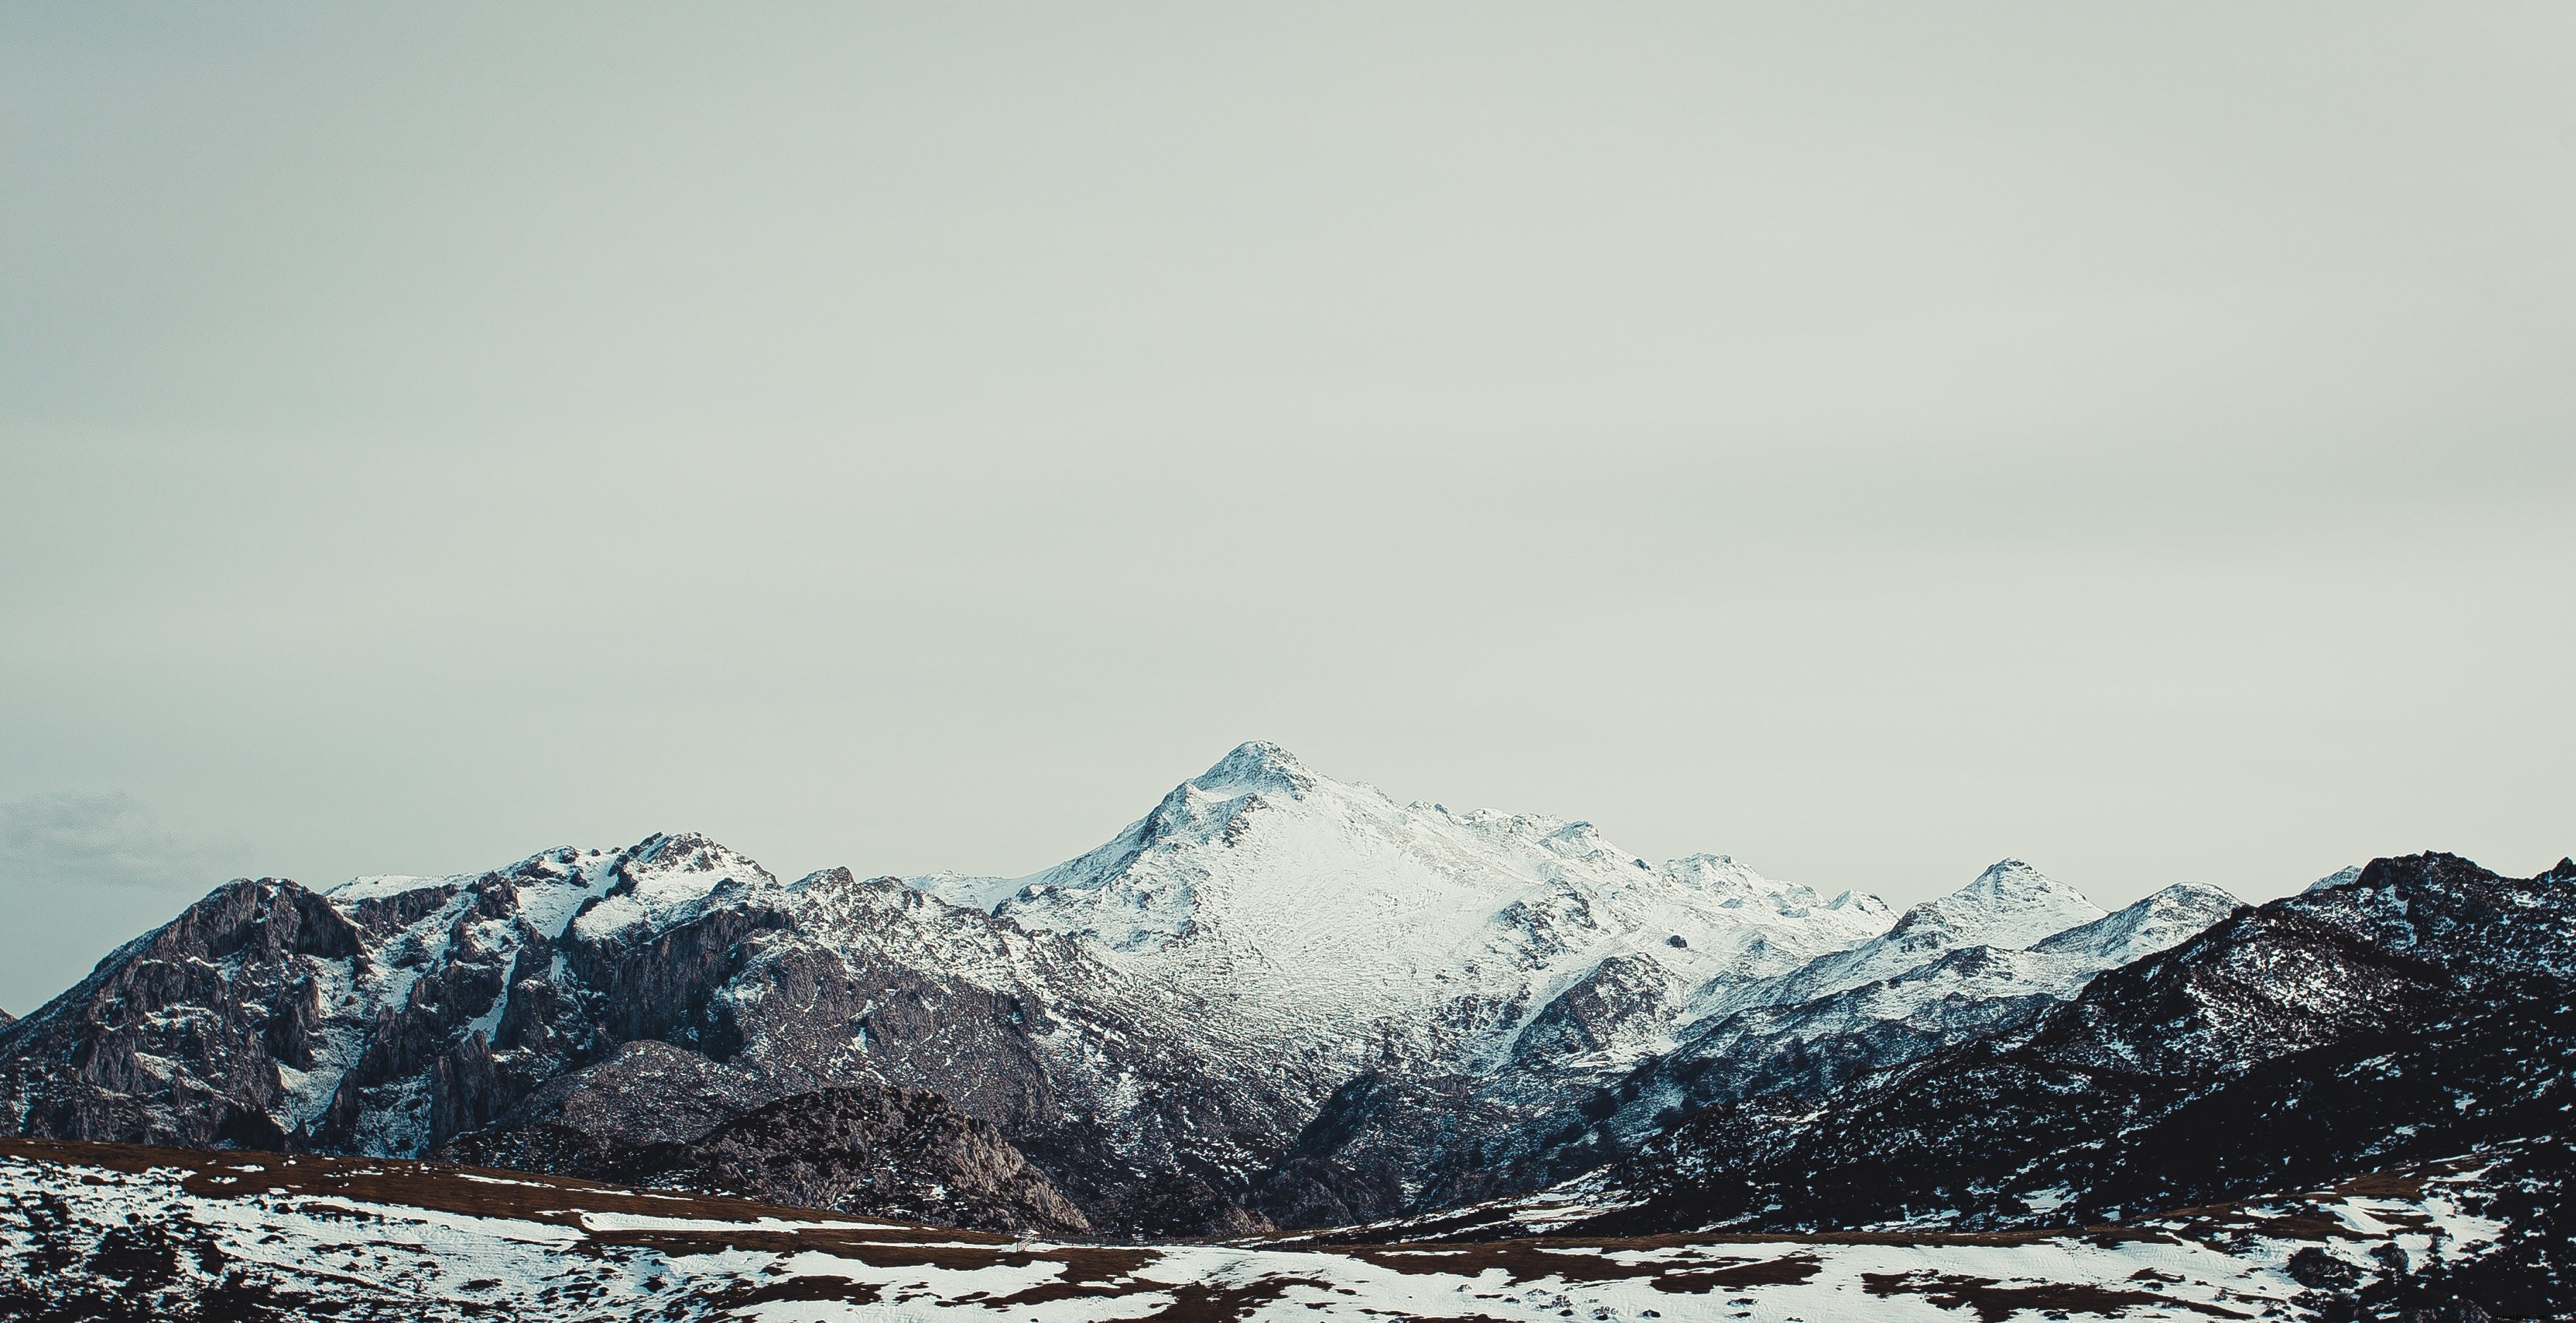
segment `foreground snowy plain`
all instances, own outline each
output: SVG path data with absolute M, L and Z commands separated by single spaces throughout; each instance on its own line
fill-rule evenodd
M 2318 1298 L 2295 1278 L 2358 1274 L 2476 1247 L 2499 1229 L 2471 1213 L 2483 1193 L 2469 1163 L 2436 1164 L 2275 1198 L 2060 1234 L 1775 1237 L 1682 1236 L 1602 1241 L 1332 1244 L 1334 1234 L 1193 1245 L 1071 1245 L 847 1218 L 723 1199 L 409 1162 L 0 1139 L 0 1318 L 688 1320 L 886 1320 L 954 1318 L 1037 1323 L 1122 1319 L 1189 1321 L 1385 1318 L 1484 1320 L 1752 1319 L 1770 1323 L 2104 1317 L 2140 1320 L 2309 1316 Z

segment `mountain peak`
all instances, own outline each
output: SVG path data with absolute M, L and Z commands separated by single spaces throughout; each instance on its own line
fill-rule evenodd
M 2171 884 L 2145 898 L 2144 902 L 2167 907 L 2177 907 L 2204 904 L 2223 905 L 2230 909 L 2243 902 L 2223 888 L 2211 884 L 2185 881 Z
M 1272 742 L 1255 740 L 1238 745 L 1199 776 L 1185 784 L 1202 792 L 1229 796 L 1266 789 L 1300 795 L 1312 788 L 1319 778 L 1287 750 Z
M 584 908 L 572 930 L 593 937 L 641 923 L 656 931 L 694 916 L 721 891 L 738 895 L 754 888 L 776 888 L 778 880 L 750 858 L 696 832 L 650 834 L 632 847 L 610 856 L 613 882 L 596 905 Z
M 2178 944 L 2225 918 L 2242 902 L 2222 888 L 2202 883 L 2184 882 L 2170 885 L 2112 914 L 2059 932 L 2030 948 L 2042 952 L 2093 952 L 2109 964 L 2120 964 Z
M 2018 858 L 2005 858 L 1989 866 L 1973 881 L 1948 894 L 1912 908 L 1899 922 L 1897 932 L 1917 934 L 1938 930 L 1954 945 L 1986 945 L 2019 950 L 2065 929 L 2103 918 L 2106 912 L 2074 888 L 2052 878 Z
M 2019 858 L 2006 857 L 1990 865 L 1962 891 L 2009 894 L 2054 889 L 2062 885 Z

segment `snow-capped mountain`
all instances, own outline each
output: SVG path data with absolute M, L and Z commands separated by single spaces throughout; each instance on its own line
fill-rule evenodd
M 107 959 L 78 987 L 0 1032 L 0 1099 L 27 1135 L 406 1156 L 447 1152 L 573 1174 L 688 1181 L 720 1168 L 781 1181 L 797 1124 L 848 1136 L 831 1174 L 794 1187 L 851 1199 L 901 1186 L 939 1216 L 1163 1234 L 1358 1220 L 1524 1189 L 1627 1152 L 1720 1068 L 1756 1079 L 1751 1043 L 1880 1065 L 2054 999 L 2224 902 L 2196 893 L 2107 918 L 2072 890 L 2012 861 L 1899 919 L 1877 898 L 1776 882 L 1720 854 L 1651 864 L 1576 821 L 1411 803 L 1319 775 L 1273 745 L 1242 745 L 1099 848 L 1029 878 L 862 878 L 838 868 L 787 881 L 705 837 L 659 834 L 626 849 L 556 849 L 480 875 L 360 878 L 320 893 L 280 879 L 234 881 Z M 932 1155 L 873 1186 L 865 1164 L 926 1143 Z M 937 1203 L 932 1189 L 989 1191 L 980 1204 Z M 648 1118 L 616 1099 L 664 1098 Z
M 1099 848 L 1027 878 L 1000 880 L 937 875 L 912 882 L 956 903 L 989 905 L 995 916 L 1025 931 L 1068 934 L 1133 976 L 1240 1015 L 1243 1033 L 1269 1050 L 1322 1056 L 1354 1071 L 1382 1057 L 1497 1062 L 1530 1016 L 1608 959 L 1622 959 L 1683 990 L 1781 972 L 1875 936 L 1889 923 L 1884 901 L 1848 892 L 1827 899 L 1805 887 L 1771 881 L 1723 856 L 1698 855 L 1657 866 L 1604 840 L 1590 823 L 1395 801 L 1371 786 L 1342 784 L 1313 772 L 1276 745 L 1248 743 L 1172 791 L 1151 812 Z

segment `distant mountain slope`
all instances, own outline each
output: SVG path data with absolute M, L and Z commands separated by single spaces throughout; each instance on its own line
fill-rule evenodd
M 1682 996 L 1648 967 L 1616 958 L 1605 961 L 1531 1020 L 1503 1068 L 1477 1076 L 1369 1073 L 1338 1092 L 1263 1186 L 1261 1205 L 1287 1224 L 1369 1221 L 1530 1190 L 1599 1165 L 1646 1142 L 1684 1115 L 1713 1102 L 1775 1092 L 1806 1093 L 2034 1017 L 2076 993 L 2095 974 L 2186 938 L 2235 909 L 2235 899 L 2212 887 L 2180 884 L 2107 917 L 2078 894 L 2016 861 L 2004 861 L 1958 891 L 1912 909 L 1888 934 L 1776 976 L 1700 989 L 1699 1003 L 1721 1008 L 1675 1028 L 1669 1017 Z M 2027 939 L 2046 934 L 2026 951 L 1960 942 Z M 1855 986 L 1854 978 L 1899 971 Z
M 1904 974 L 1950 952 L 1980 947 L 2011 951 L 2031 946 L 2062 932 L 2103 918 L 2105 912 L 2077 891 L 2018 860 L 2006 859 L 1991 866 L 1965 887 L 1905 911 L 1884 933 L 1851 949 L 1808 963 L 1784 976 L 1735 990 L 1708 1010 L 1725 1011 L 1753 1005 L 1797 1003 Z
M 1710 1226 L 1780 1229 L 1906 1225 L 1989 1228 L 2063 1224 L 2197 1202 L 2506 1142 L 2558 1149 L 2576 1093 L 2576 861 L 2529 879 L 2504 879 L 2450 855 L 2378 860 L 2357 874 L 2236 915 L 2179 946 L 2107 973 L 2029 1027 L 1968 1042 L 1810 1096 L 1773 1094 L 1697 1113 L 1623 1163 L 1580 1180 L 1570 1198 L 1621 1206 L 1587 1225 L 1625 1231 Z
M 2049 881 L 2051 915 L 2080 921 L 2019 949 L 1989 942 L 2026 940 L 2036 925 L 1976 923 L 1962 897 L 1991 907 L 1995 873 L 2007 867 L 2035 876 L 2026 866 L 2007 860 L 1966 889 L 1909 912 L 1887 936 L 1750 989 L 1730 1003 L 1743 1007 L 1707 1016 L 1692 1026 L 1674 1048 L 1621 1088 L 1629 1097 L 1602 1128 L 1632 1143 L 1711 1103 L 1774 1092 L 1815 1093 L 1847 1079 L 2027 1021 L 2078 993 L 2095 975 L 2182 942 L 2231 914 L 2238 902 L 2223 890 L 2198 884 L 2175 884 L 2118 912 L 2083 921 L 2089 903 Z M 1928 911 L 1940 916 L 1931 923 L 1914 922 Z

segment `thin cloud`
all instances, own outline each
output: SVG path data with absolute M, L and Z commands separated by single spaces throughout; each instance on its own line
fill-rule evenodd
M 0 803 L 0 844 L 22 881 L 42 885 L 135 888 L 203 888 L 230 875 L 226 870 L 246 852 L 240 842 L 191 838 L 172 831 L 134 796 L 121 792 L 56 792 Z

